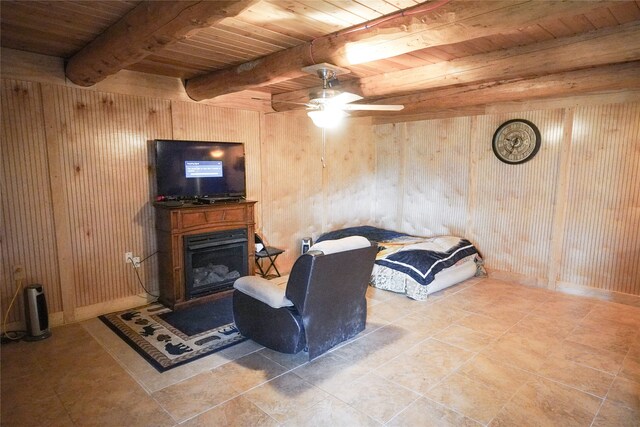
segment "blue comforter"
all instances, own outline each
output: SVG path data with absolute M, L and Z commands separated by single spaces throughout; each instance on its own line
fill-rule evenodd
M 378 243 L 380 252 L 375 262 L 376 264 L 402 273 L 407 275 L 420 285 L 426 286 L 433 281 L 437 273 L 455 265 L 466 258 L 474 255 L 480 257 L 479 253 L 472 243 L 466 239 L 460 238 L 449 239 L 453 242 L 446 248 L 440 251 L 426 249 L 425 247 L 433 247 L 428 243 L 435 239 L 421 238 L 402 233 L 370 226 L 357 226 L 338 230 L 326 233 L 320 236 L 317 241 L 330 240 L 357 235 L 363 236 Z M 387 251 L 386 245 L 396 249 Z

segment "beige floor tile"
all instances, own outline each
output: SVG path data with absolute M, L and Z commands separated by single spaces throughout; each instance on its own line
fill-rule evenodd
M 83 334 L 87 342 L 79 345 L 82 351 L 69 351 L 69 348 L 56 348 L 46 353 L 47 357 L 40 361 L 40 365 L 44 371 L 52 373 L 58 373 L 63 370 L 71 370 L 85 366 L 98 366 L 107 364 L 115 367 L 119 365 L 105 352 L 103 347 L 87 335 Z
M 495 360 L 504 362 L 522 369 L 534 372 L 540 368 L 553 347 L 553 343 L 549 340 L 530 337 L 510 330 L 509 332 L 488 346 L 480 352 L 485 356 Z
M 385 423 L 407 407 L 414 401 L 420 397 L 418 394 L 373 374 L 368 374 L 353 382 L 345 385 L 342 389 L 336 393 L 336 397 L 360 411 L 368 415 L 381 423 Z
M 24 377 L 32 376 L 38 373 L 45 372 L 39 362 L 42 358 L 44 342 L 36 342 L 32 343 L 21 341 L 2 345 L 1 352 L 0 377 L 4 383 L 6 381 L 18 380 Z
M 640 411 L 640 383 L 629 380 L 625 378 L 617 377 L 614 381 L 608 394 L 607 399 L 627 407 L 636 411 Z
M 228 427 L 237 427 L 241 426 L 252 427 L 275 427 L 279 425 L 276 421 L 250 401 L 242 396 L 238 396 L 211 409 L 185 422 L 180 426 L 189 427 L 207 427 L 211 426 Z
M 477 427 L 481 425 L 477 422 L 466 417 L 429 399 L 423 397 L 417 400 L 385 425 L 392 427 L 417 426 L 460 427 Z
M 414 338 L 409 330 L 393 325 L 389 325 L 372 332 L 347 344 L 333 350 L 336 355 L 370 369 L 380 365 L 395 357 L 407 348 L 414 344 Z
M 340 357 L 333 353 L 327 353 L 312 361 L 292 371 L 305 380 L 326 391 L 332 394 L 336 393 L 342 389 L 345 383 L 353 382 L 369 372 L 369 370 L 359 364 L 355 364 L 350 361 Z
M 565 339 L 576 327 L 576 322 L 537 315 L 538 314 L 529 314 L 518 322 L 518 327 L 535 331 L 545 331 L 548 336 L 557 338 L 558 339 Z
M 440 324 L 444 323 L 449 324 L 453 323 L 459 319 L 467 316 L 469 312 L 453 307 L 447 306 L 446 299 L 441 302 L 423 305 L 412 313 L 413 316 L 421 318 L 428 322 L 430 321 L 437 322 Z
M 552 356 L 559 357 L 589 367 L 615 375 L 619 371 L 625 356 L 619 353 L 612 352 L 605 350 L 598 349 L 578 343 L 570 341 L 565 341 L 552 351 Z
M 2 426 L 15 426 L 48 427 L 52 426 L 61 427 L 70 427 L 75 425 L 61 402 L 55 394 L 40 398 L 35 395 L 30 397 L 26 400 L 22 400 L 19 404 L 2 399 L 2 412 L 0 418 Z
M 615 377 L 611 374 L 574 363 L 563 358 L 551 357 L 546 360 L 544 364 L 538 372 L 539 375 L 544 377 L 595 395 L 599 397 L 605 397 Z
M 536 300 L 531 300 L 511 292 L 502 295 L 498 295 L 492 302 L 493 307 L 500 307 L 501 311 L 503 309 L 517 311 L 530 312 L 540 304 L 540 302 Z
M 433 339 L 429 339 L 375 370 L 376 374 L 416 392 L 424 395 L 436 384 L 472 357 L 474 353 Z
M 161 408 L 159 404 L 130 379 L 124 382 L 115 378 L 105 381 L 97 382 L 92 389 L 85 390 L 81 393 L 72 393 L 60 395 L 61 400 L 70 416 L 76 425 L 117 426 L 121 425 L 134 426 L 169 426 L 175 424 L 174 420 Z
M 380 317 L 377 317 L 372 314 L 367 313 L 367 316 L 365 330 L 364 330 L 354 338 L 360 338 L 373 332 L 385 326 L 389 325 L 388 321 Z
M 522 298 L 540 303 L 541 302 L 545 302 L 556 295 L 558 295 L 555 292 L 547 289 L 534 287 L 522 286 L 518 286 L 516 287 L 512 287 L 508 292 L 508 294 Z
M 177 367 L 161 373 L 152 366 L 148 362 L 98 319 L 91 319 L 82 323 L 82 327 L 128 372 L 147 392 L 152 393 L 192 377 L 200 373 L 208 371 L 229 361 L 222 353 L 218 352 L 182 366 Z
M 280 420 L 287 425 L 435 425 L 471 425 L 488 420 L 506 395 L 512 396 L 492 422 L 497 425 L 589 425 L 598 410 L 593 426 L 640 425 L 640 308 L 553 292 L 487 278 L 471 280 L 417 303 L 403 295 L 369 288 L 367 294 L 370 311 L 365 332 L 310 363 L 305 354 L 287 355 L 268 350 L 250 340 L 188 364 L 160 374 L 98 319 L 52 329 L 53 337 L 40 342 L 3 345 L 0 361 L 2 412 L 2 425 L 104 425 L 123 426 L 175 425 L 180 420 L 187 420 L 188 425 L 276 425 Z M 477 353 L 459 347 L 478 350 L 480 333 L 497 340 Z M 436 397 L 447 406 L 419 395 Z M 252 393 L 258 404 L 262 409 L 246 397 Z M 267 415 L 266 407 L 281 417 Z M 608 391 L 604 404 L 598 399 Z M 477 418 L 464 417 L 462 411 Z
M 640 383 L 640 343 L 635 343 L 631 348 L 625 358 L 619 375 L 627 379 Z
M 367 315 L 370 315 L 374 318 L 389 323 L 393 322 L 405 316 L 418 308 L 414 307 L 408 311 L 404 306 L 407 304 L 397 304 L 397 301 L 383 301 L 371 306 L 367 307 Z M 414 305 L 419 302 L 404 298 L 408 301 L 413 301 Z
M 429 390 L 426 396 L 431 399 L 442 404 L 486 425 L 500 410 L 507 402 L 511 395 L 516 390 L 506 390 L 490 387 L 478 381 L 474 381 L 465 376 L 458 375 L 454 373 Z
M 632 336 L 621 334 L 617 335 L 618 330 L 608 330 L 588 328 L 580 326 L 565 338 L 568 341 L 579 343 L 593 348 L 626 355 L 632 343 L 632 338 L 635 337 L 635 332 Z
M 215 354 L 219 354 L 224 357 L 228 360 L 235 360 L 239 358 L 250 354 L 264 348 L 264 347 L 257 343 L 251 340 L 247 340 L 237 344 L 223 350 Z
M 640 328 L 640 308 L 622 304 L 614 303 L 608 303 L 598 302 L 589 314 L 588 318 L 593 319 L 600 322 L 607 321 L 623 324 L 634 327 L 637 329 Z
M 465 289 L 465 290 L 445 298 L 438 303 L 448 307 L 466 311 L 473 311 L 474 308 L 486 305 L 495 299 L 495 295 L 489 295 L 484 291 L 477 292 L 475 289 Z
M 474 313 L 456 321 L 457 324 L 481 333 L 489 335 L 493 337 L 498 337 L 502 335 L 510 328 L 518 322 L 515 320 L 497 320 L 490 317 Z
M 507 308 L 503 308 L 496 305 L 494 301 L 493 301 L 483 306 L 480 306 L 468 309 L 474 313 L 483 315 L 500 321 L 507 322 L 511 322 L 515 323 L 519 321 L 525 317 L 529 313 L 525 311 L 511 309 Z
M 29 374 L 24 374 L 19 377 L 10 376 L 6 377 L 2 376 L 0 379 L 0 387 L 1 391 L 0 400 L 3 408 L 9 408 L 20 405 L 31 400 L 43 400 L 48 398 L 57 397 L 53 386 L 54 382 L 50 376 L 43 372 L 37 370 Z M 11 363 L 21 364 L 20 362 L 12 361 Z M 25 363 L 24 366 L 30 366 Z M 5 348 L 2 348 L 3 353 Z
M 329 396 L 326 392 L 305 381 L 294 373 L 287 373 L 253 389 L 242 395 L 252 402 L 262 410 L 280 423 L 305 413 L 315 404 L 325 399 Z
M 631 409 L 610 401 L 607 399 L 604 403 L 594 421 L 591 427 L 638 427 L 640 424 L 640 411 Z
M 377 301 L 385 301 L 396 296 L 400 296 L 405 297 L 404 294 L 399 294 L 389 291 L 379 289 L 372 286 L 368 286 L 366 293 L 366 298 L 371 299 Z
M 600 406 L 602 401 L 596 397 L 542 378 L 537 378 L 532 380 L 519 389 L 515 395 L 491 422 L 491 426 L 529 426 L 533 425 L 540 426 L 589 426 Z
M 286 368 L 258 353 L 252 353 L 214 369 L 212 372 L 221 377 L 223 381 L 238 393 L 242 393 L 248 390 L 282 374 L 288 370 Z
M 457 375 L 463 376 L 480 383 L 498 390 L 502 390 L 508 393 L 512 393 L 532 378 L 532 374 L 520 369 L 508 365 L 502 361 L 497 361 L 481 355 L 478 355 L 461 366 L 456 372 Z
M 447 328 L 451 323 L 450 321 L 439 319 L 426 319 L 422 317 L 414 315 L 409 315 L 394 322 L 394 325 L 406 329 L 413 338 L 416 344 Z
M 623 314 L 620 314 L 618 318 L 614 319 L 599 316 L 595 310 L 594 308 L 585 318 L 581 320 L 578 326 L 582 329 L 617 336 L 623 338 L 632 342 L 634 338 L 638 335 L 639 327 L 634 324 L 626 323 L 625 319 L 622 318 Z
M 559 338 L 555 331 L 550 331 L 545 328 L 529 328 L 522 325 L 520 321 L 509 329 L 505 336 L 510 335 L 519 335 L 525 338 L 534 340 L 550 348 L 556 347 L 563 342 L 563 339 Z
M 308 354 L 303 351 L 299 352 L 296 354 L 288 354 L 279 352 L 266 348 L 258 351 L 257 353 L 275 362 L 289 370 L 296 368 L 309 362 Z
M 282 425 L 289 427 L 323 427 L 327 426 L 338 427 L 351 427 L 355 426 L 362 427 L 374 427 L 383 425 L 368 416 L 343 402 L 332 396 L 330 396 L 293 417 Z
M 196 376 L 156 392 L 152 395 L 155 399 L 175 420 L 180 422 L 193 417 L 239 394 L 227 381 L 227 378 L 219 371 L 200 373 Z
M 530 312 L 537 316 L 550 318 L 567 321 L 577 322 L 585 318 L 594 306 L 594 303 L 590 300 L 586 298 L 566 295 L 561 295 L 554 299 L 548 301 L 543 304 L 540 304 Z
M 434 338 L 451 345 L 459 347 L 472 352 L 478 352 L 491 343 L 493 340 L 492 336 L 482 333 L 466 327 L 455 324 L 453 324 L 446 329 L 435 335 Z

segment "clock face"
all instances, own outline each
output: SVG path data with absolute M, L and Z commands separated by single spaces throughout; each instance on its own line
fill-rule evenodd
M 520 119 L 515 119 L 503 123 L 496 131 L 493 137 L 493 150 L 498 159 L 509 164 L 516 164 L 523 163 L 533 158 L 540 148 L 541 140 L 539 131 L 534 124 L 528 121 Z

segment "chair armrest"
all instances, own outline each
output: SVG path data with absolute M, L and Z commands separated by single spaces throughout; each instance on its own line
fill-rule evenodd
M 285 290 L 286 286 L 279 286 L 272 282 L 263 278 L 255 276 L 243 276 L 235 281 L 233 286 L 237 290 L 262 302 L 276 309 L 284 307 L 293 306 L 293 304 L 285 295 Z

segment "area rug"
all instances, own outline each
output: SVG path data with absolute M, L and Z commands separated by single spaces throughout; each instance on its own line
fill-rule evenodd
M 229 296 L 213 301 L 196 305 L 177 311 L 172 311 L 158 303 L 105 315 L 98 317 L 103 322 L 160 372 L 177 367 L 229 347 L 246 340 L 238 331 L 233 323 L 232 300 Z

